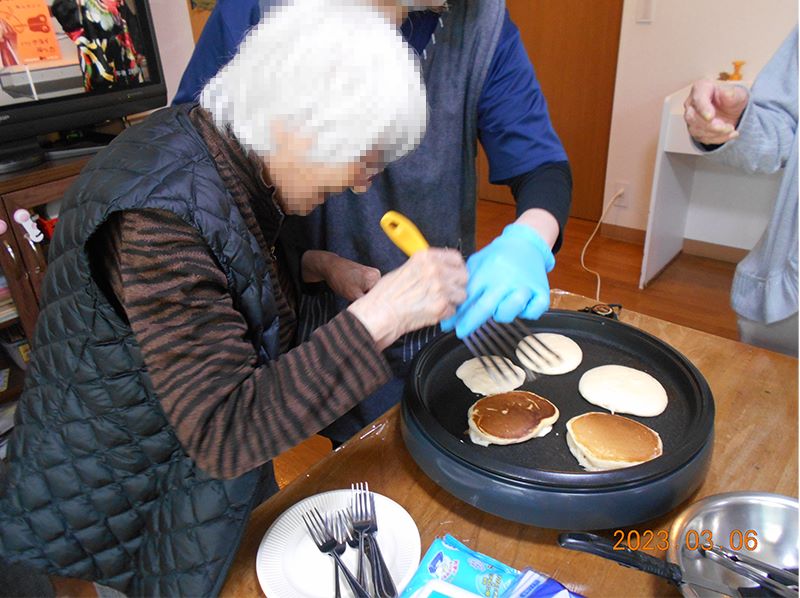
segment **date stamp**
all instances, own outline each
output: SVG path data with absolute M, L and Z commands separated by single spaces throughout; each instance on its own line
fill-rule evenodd
M 756 531 L 751 529 L 745 530 L 734 529 L 724 537 L 716 536 L 708 529 L 699 530 L 691 529 L 686 530 L 682 538 L 670 538 L 668 530 L 654 530 L 646 529 L 642 531 L 633 529 L 626 531 L 617 529 L 612 533 L 616 540 L 612 549 L 622 551 L 627 549 L 638 550 L 650 550 L 667 551 L 673 543 L 680 542 L 683 548 L 690 550 L 696 550 L 700 549 L 709 550 L 718 545 L 737 551 L 747 550 L 752 551 L 758 547 L 758 535 Z

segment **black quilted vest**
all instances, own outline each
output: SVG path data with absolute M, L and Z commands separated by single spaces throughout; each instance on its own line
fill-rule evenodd
M 244 314 L 254 346 L 266 359 L 277 357 L 277 316 L 266 259 L 222 182 L 203 141 L 189 121 L 185 106 L 160 111 L 141 124 L 126 131 L 89 163 L 64 198 L 43 287 L 43 299 L 34 337 L 32 356 L 10 446 L 10 466 L 0 501 L 0 558 L 25 563 L 53 574 L 97 581 L 132 595 L 208 596 L 218 594 L 253 505 L 260 476 L 257 470 L 229 482 L 213 479 L 198 469 L 182 448 L 159 403 L 132 331 L 117 315 L 91 275 L 86 245 L 93 233 L 114 211 L 144 208 L 168 209 L 199 230 L 227 277 L 235 306 Z

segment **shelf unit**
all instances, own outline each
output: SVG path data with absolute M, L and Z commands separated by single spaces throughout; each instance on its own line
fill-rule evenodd
M 60 199 L 90 158 L 85 156 L 48 162 L 24 171 L 0 175 L 0 217 L 7 225 L 6 231 L 0 237 L 0 266 L 6 278 L 11 296 L 17 309 L 18 317 L 0 323 L 0 331 L 18 322 L 27 338 L 32 338 L 41 298 L 40 291 L 47 264 L 47 243 L 35 243 L 29 239 L 24 228 L 13 219 L 14 212 L 19 209 L 33 211 L 49 203 Z M 11 371 L 7 390 L 0 394 L 0 404 L 6 403 L 17 398 L 21 392 L 25 374 L 0 350 L 0 370 L 9 367 Z

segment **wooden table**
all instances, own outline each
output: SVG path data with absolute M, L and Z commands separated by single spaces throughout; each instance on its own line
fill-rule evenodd
M 473 508 L 434 484 L 417 466 L 405 448 L 400 432 L 399 412 L 396 406 L 357 436 L 255 510 L 221 595 L 234 597 L 262 595 L 255 571 L 255 555 L 264 533 L 280 514 L 303 498 L 327 490 L 348 488 L 353 481 L 368 481 L 370 488 L 400 503 L 416 521 L 421 537 L 423 554 L 436 537 L 449 533 L 469 546 L 517 568 L 528 566 L 555 578 L 571 589 L 590 597 L 611 596 L 679 596 L 678 590 L 653 576 L 619 566 L 598 557 L 563 549 L 555 543 L 558 531 L 533 527 L 508 521 Z M 692 501 L 721 492 L 752 490 L 797 496 L 798 488 L 798 360 L 625 310 L 619 319 L 657 336 L 686 355 L 706 377 L 715 398 L 716 411 L 714 451 L 710 471 Z M 580 296 L 553 291 L 553 308 L 579 309 L 595 302 Z M 639 530 L 667 530 L 680 508 L 660 518 L 635 527 Z M 663 552 L 651 551 L 654 556 L 664 557 Z

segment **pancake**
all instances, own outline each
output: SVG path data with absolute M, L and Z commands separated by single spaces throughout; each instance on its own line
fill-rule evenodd
M 461 364 L 456 371 L 456 375 L 472 392 L 482 395 L 492 395 L 511 391 L 522 385 L 526 376 L 525 372 L 506 358 L 497 356 L 483 357 L 494 361 L 505 375 L 502 379 L 498 372 L 489 366 L 496 380 L 492 376 L 479 358 L 472 358 Z
M 526 337 L 518 344 L 516 355 L 520 363 L 532 371 L 546 375 L 558 375 L 567 373 L 576 369 L 582 361 L 583 355 L 581 348 L 575 341 L 565 335 L 554 333 L 537 333 Z M 534 336 L 546 344 L 559 357 L 554 356 L 530 338 Z M 541 355 L 537 355 L 530 347 L 520 348 L 524 343 L 532 345 Z
M 589 402 L 612 412 L 629 414 L 645 417 L 651 417 L 659 415 L 665 410 L 668 400 L 666 391 L 659 381 L 643 371 L 620 365 L 605 365 L 591 369 L 584 373 L 580 379 L 578 388 L 581 395 Z
M 547 399 L 528 391 L 511 391 L 481 398 L 472 405 L 468 411 L 469 436 L 473 443 L 485 446 L 492 444 L 505 445 L 523 442 L 533 438 L 543 436 L 550 432 L 553 424 L 559 417 L 559 410 Z
M 638 422 L 621 416 L 598 412 L 591 412 L 571 418 L 566 425 L 567 430 L 566 439 L 569 449 L 584 469 L 591 471 L 602 471 L 629 467 L 649 461 L 661 455 L 663 451 L 662 441 L 657 432 Z

